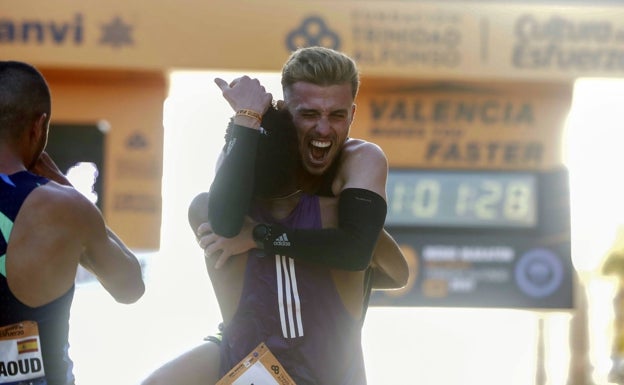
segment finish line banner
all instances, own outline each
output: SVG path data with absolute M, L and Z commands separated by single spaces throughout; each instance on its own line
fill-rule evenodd
M 343 0 L 330 3 L 322 1 L 265 0 L 261 2 L 226 0 L 214 0 L 187 4 L 153 0 L 148 3 L 117 0 L 85 3 L 79 0 L 23 0 L 4 8 L 0 17 L 0 51 L 3 57 L 27 61 L 39 66 L 80 68 L 168 70 L 173 68 L 278 71 L 291 51 L 301 46 L 321 45 L 343 51 L 356 59 L 365 77 L 386 77 L 464 79 L 506 79 L 553 81 L 570 80 L 579 77 L 624 77 L 624 6 L 588 4 L 571 6 L 538 4 L 471 2 L 469 7 L 461 7 L 454 3 L 427 1 L 398 1 L 368 2 Z

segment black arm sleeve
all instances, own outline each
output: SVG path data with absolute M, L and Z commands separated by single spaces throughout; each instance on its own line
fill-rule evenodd
M 387 204 L 381 196 L 369 190 L 353 188 L 349 188 L 342 191 L 339 197 L 338 206 L 338 228 L 314 230 L 304 229 L 290 229 L 277 225 L 271 225 L 270 235 L 263 241 L 263 246 L 268 254 L 274 254 L 285 255 L 296 259 L 324 265 L 333 268 L 355 271 L 365 269 L 369 266 L 377 239 L 384 225 L 387 209 Z
M 219 235 L 226 237 L 235 237 L 240 231 L 245 217 L 248 213 L 253 192 L 254 172 L 254 162 L 256 157 L 257 145 L 260 134 L 258 130 L 231 124 L 231 134 L 224 149 L 225 156 L 221 165 L 218 169 L 210 189 L 208 205 L 209 212 L 208 217 L 214 232 Z

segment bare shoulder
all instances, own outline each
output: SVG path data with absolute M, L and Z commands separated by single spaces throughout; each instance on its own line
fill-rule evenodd
M 13 252 L 29 254 L 36 254 L 45 250 L 46 258 L 52 258 L 58 261 L 77 263 L 84 240 L 91 236 L 93 231 L 105 228 L 101 224 L 103 220 L 96 207 L 78 191 L 70 187 L 62 186 L 54 182 L 50 182 L 34 189 L 28 196 L 19 210 L 11 236 L 11 245 Z M 69 265 L 62 265 L 66 269 Z M 31 235 L 38 234 L 37 238 Z
M 388 160 L 381 147 L 374 143 L 358 139 L 349 139 L 344 143 L 336 177 L 332 185 L 332 189 L 335 195 L 347 188 L 360 188 L 370 190 L 385 198 L 385 192 L 386 180 L 388 172 Z
M 340 168 L 344 171 L 350 173 L 355 169 L 366 169 L 370 172 L 375 172 L 375 170 L 385 173 L 387 172 L 388 162 L 387 158 L 381 147 L 374 143 L 358 139 L 349 139 L 344 144 L 341 157 L 341 164 Z
M 51 181 L 35 189 L 28 197 L 24 203 L 24 207 L 28 212 L 32 212 L 41 217 L 46 216 L 51 219 L 61 220 L 61 224 L 65 224 L 84 223 L 93 219 L 98 216 L 98 211 L 95 205 L 93 204 L 77 190 L 71 187 L 61 185 Z
M 368 156 L 377 157 L 385 159 L 386 157 L 384 152 L 381 147 L 376 144 L 372 142 L 367 141 L 360 139 L 350 138 L 343 144 L 343 157 L 347 156 Z
M 46 184 L 41 186 L 33 191 L 35 197 L 42 199 L 49 199 L 55 201 L 53 203 L 79 206 L 84 204 L 88 201 L 79 191 L 72 187 L 61 185 L 55 182 L 51 181 Z

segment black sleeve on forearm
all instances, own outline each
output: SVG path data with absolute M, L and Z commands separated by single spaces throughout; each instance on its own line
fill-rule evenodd
M 381 196 L 369 190 L 354 188 L 350 188 L 342 191 L 339 197 L 338 206 L 338 228 L 313 230 L 305 229 L 289 229 L 282 226 L 271 225 L 271 236 L 264 240 L 263 245 L 268 254 L 283 255 L 333 268 L 355 271 L 366 269 L 370 264 L 375 245 L 384 224 L 387 210 L 387 204 Z
M 224 149 L 224 159 L 216 174 L 210 189 L 208 205 L 208 217 L 214 232 L 219 235 L 226 237 L 235 237 L 240 231 L 245 217 L 248 213 L 253 192 L 254 172 L 254 165 L 260 131 L 253 129 L 231 124 L 231 133 Z

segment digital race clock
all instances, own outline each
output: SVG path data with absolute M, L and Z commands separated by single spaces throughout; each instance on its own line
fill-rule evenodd
M 391 170 L 388 177 L 387 188 L 388 208 L 386 226 L 451 227 L 475 227 L 534 228 L 537 223 L 537 178 L 533 173 L 525 172 L 458 171 Z
M 567 169 L 559 167 L 546 170 L 525 170 L 521 171 L 404 169 L 390 169 L 387 187 L 388 210 L 386 220 L 387 229 L 401 247 L 410 269 L 410 278 L 406 286 L 399 290 L 374 292 L 370 300 L 371 306 L 442 306 L 475 307 L 550 308 L 568 309 L 573 306 L 572 286 L 574 274 L 571 260 L 569 186 Z

